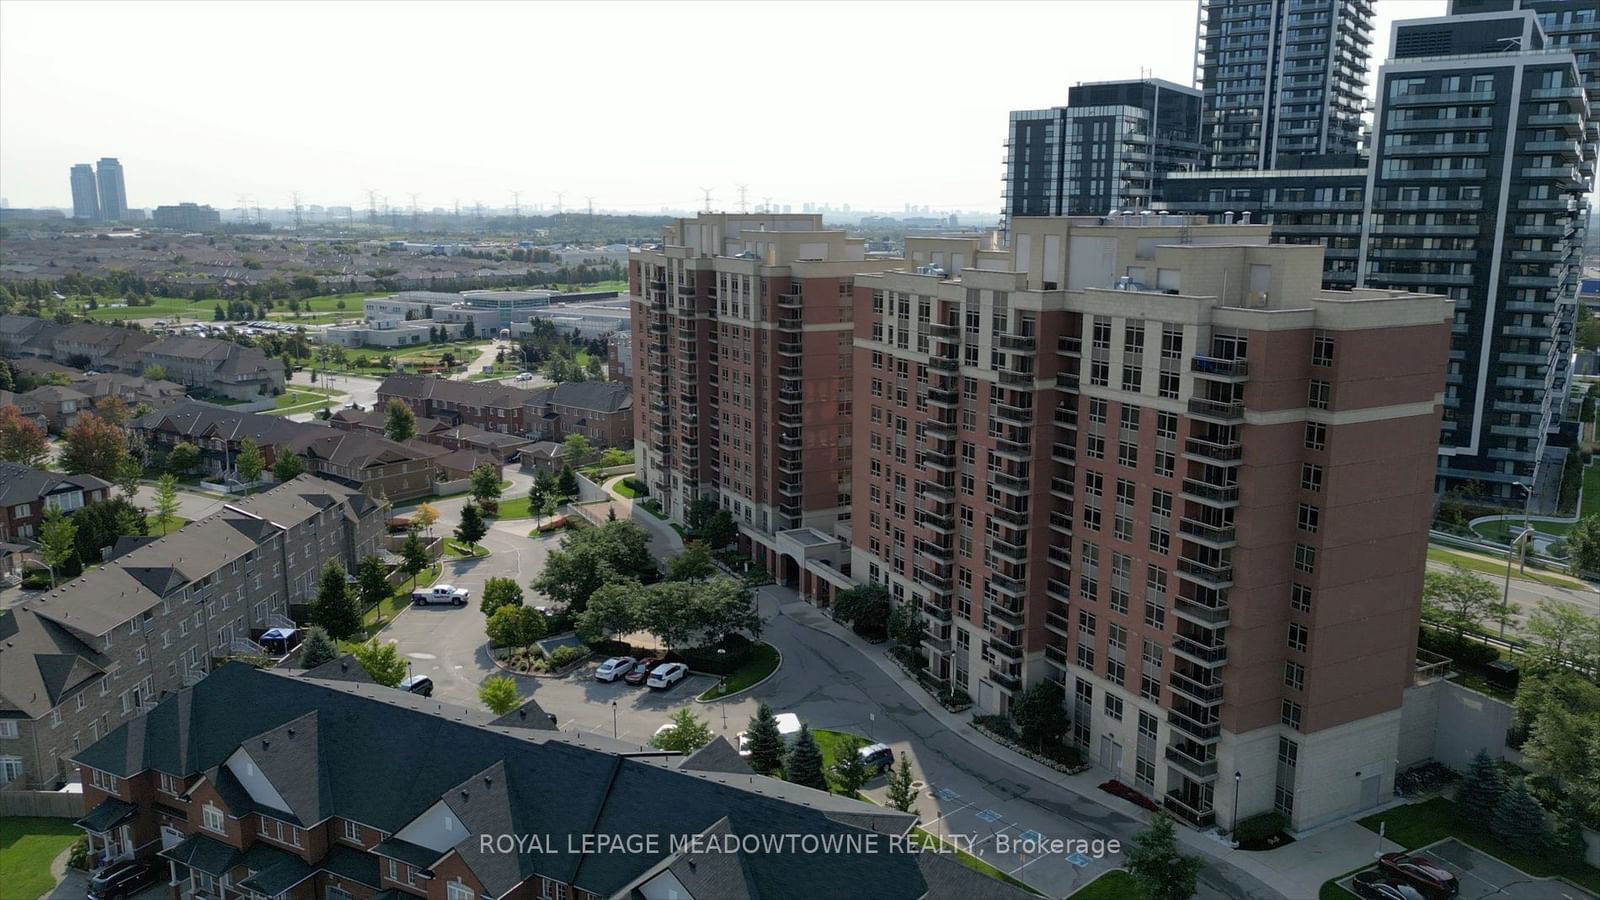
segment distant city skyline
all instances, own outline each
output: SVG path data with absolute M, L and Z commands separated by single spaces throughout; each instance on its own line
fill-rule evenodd
M 11 0 L 0 13 L 0 103 L 8 124 L 0 133 L 0 187 L 17 206 L 72 208 L 65 171 L 75 163 L 112 154 L 139 176 L 126 205 L 138 209 L 189 201 L 231 211 L 242 204 L 285 209 L 294 203 L 367 208 L 369 188 L 397 208 L 443 209 L 510 206 L 564 207 L 639 211 L 700 210 L 708 186 L 716 209 L 736 210 L 741 183 L 752 208 L 766 199 L 799 211 L 806 202 L 894 212 L 905 206 L 999 211 L 1005 126 L 1009 110 L 1061 105 L 1072 83 L 1150 76 L 1191 84 L 1196 0 L 992 4 L 944 8 L 950 15 L 910 17 L 899 4 L 764 4 L 743 8 L 735 21 L 721 5 L 628 3 L 519 6 L 452 4 L 447 16 L 424 4 L 390 7 L 378 18 L 364 5 L 53 3 Z M 1376 18 L 1374 58 L 1383 59 L 1394 19 L 1443 14 L 1444 0 L 1381 0 Z M 664 91 L 702 95 L 712 118 L 673 118 L 652 114 L 651 96 Z M 783 34 L 788 51 L 738 75 L 741 40 L 770 31 Z M 137 67 L 114 78 L 79 61 L 124 57 L 132 33 L 141 35 Z M 1056 35 L 1050 53 L 1018 52 L 1019 32 Z M 690 43 L 661 42 L 660 34 L 692 25 L 698 38 Z M 591 35 L 597 42 L 533 39 L 553 34 Z M 93 96 L 94 115 L 61 117 Z M 1108 36 L 1138 34 L 1138 50 Z M 63 53 L 58 36 L 72 34 L 73 54 Z

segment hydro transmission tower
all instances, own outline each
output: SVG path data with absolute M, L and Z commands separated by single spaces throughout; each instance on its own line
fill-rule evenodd
M 704 198 L 704 212 L 711 212 L 712 194 L 711 195 L 712 188 L 703 187 L 701 188 Z

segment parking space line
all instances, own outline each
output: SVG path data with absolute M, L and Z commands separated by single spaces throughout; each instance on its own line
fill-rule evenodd
M 1492 892 L 1497 893 L 1501 892 L 1505 886 L 1485 878 L 1463 867 L 1458 866 L 1433 854 L 1423 851 L 1414 855 L 1421 856 L 1439 865 L 1449 871 L 1455 872 L 1460 876 L 1469 876 L 1488 886 Z
M 988 834 L 979 839 L 974 840 L 971 846 L 977 847 L 995 839 L 1001 834 L 1013 830 L 1013 826 L 1008 824 L 1000 828 L 993 830 Z
M 969 808 L 973 805 L 969 803 L 965 803 L 936 818 L 931 820 L 923 826 L 925 830 L 934 824 L 948 818 L 952 815 L 965 809 Z
M 993 823 L 999 821 L 1003 818 L 1002 814 L 990 808 L 986 808 L 975 815 L 981 820 L 988 823 Z

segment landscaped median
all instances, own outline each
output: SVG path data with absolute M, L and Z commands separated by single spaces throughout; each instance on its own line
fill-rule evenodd
M 924 847 L 941 847 L 944 853 L 953 853 L 956 859 L 964 866 L 1014 887 L 1032 894 L 1043 896 L 1040 892 L 980 858 L 934 835 L 919 826 L 913 829 L 915 838 Z M 1114 895 L 1120 898 L 1137 896 L 1136 895 Z
M 1140 896 L 1133 875 L 1120 869 L 1105 872 L 1083 887 L 1069 895 L 1069 900 L 1126 900 Z
M 752 645 L 745 663 L 722 679 L 715 685 L 698 696 L 697 700 L 707 702 L 734 695 L 757 686 L 771 676 L 781 664 L 781 653 L 773 646 L 764 642 L 759 642 Z
M 362 623 L 369 633 L 373 633 L 390 623 L 399 612 L 411 605 L 412 590 L 430 587 L 440 576 L 443 567 L 436 563 L 419 573 L 414 583 L 409 578 L 396 587 L 388 600 L 377 604 L 365 611 L 362 616 Z
M 296 386 L 277 396 L 273 409 L 266 411 L 267 415 L 289 415 L 319 410 L 326 406 L 330 407 L 340 405 L 346 398 L 346 394 L 334 390 L 311 387 Z

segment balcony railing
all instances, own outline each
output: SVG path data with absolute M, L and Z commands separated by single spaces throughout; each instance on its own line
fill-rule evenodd
M 1067 356 L 1076 356 L 1081 355 L 1081 349 L 1082 345 L 1081 338 L 1075 337 L 1062 336 L 1058 337 L 1056 351 L 1059 354 Z
M 1243 359 L 1230 359 L 1197 355 L 1191 358 L 1191 371 L 1206 375 L 1213 375 L 1231 378 L 1243 377 L 1247 375 L 1247 361 Z
M 1210 807 L 1201 809 L 1191 805 L 1179 796 L 1169 792 L 1163 798 L 1164 806 L 1178 817 L 1194 827 L 1203 829 L 1211 827 L 1215 822 L 1215 812 Z
M 1244 406 L 1243 402 L 1224 402 L 1198 398 L 1190 398 L 1188 405 L 1189 411 L 1193 415 L 1230 422 L 1243 421 Z
M 1033 352 L 1036 348 L 1036 339 L 1031 336 L 1025 336 L 997 333 L 993 337 L 993 345 L 998 349 L 1016 352 Z
M 1175 601 L 1174 609 L 1180 616 L 1194 620 L 1207 627 L 1220 627 L 1227 624 L 1230 618 L 1229 607 L 1225 604 L 1212 606 L 1196 602 L 1183 597 L 1178 597 Z
M 1202 743 L 1208 743 L 1217 740 L 1220 735 L 1220 721 L 1203 722 L 1192 718 L 1176 710 L 1169 710 L 1167 717 L 1169 723 L 1186 735 Z
M 1223 700 L 1223 685 L 1220 681 L 1206 683 L 1173 671 L 1168 680 L 1172 689 L 1190 699 L 1203 705 L 1215 705 Z
M 1242 456 L 1242 444 L 1236 441 L 1227 443 L 1218 443 L 1195 438 L 1187 438 L 1185 444 L 1185 452 L 1194 455 L 1221 462 L 1232 462 L 1239 461 Z
M 1215 503 L 1226 504 L 1237 503 L 1239 498 L 1239 490 L 1237 485 L 1219 486 L 1195 479 L 1184 479 L 1183 484 L 1183 492 L 1198 499 Z
M 1236 542 L 1236 530 L 1232 527 L 1223 527 L 1211 525 L 1200 521 L 1188 518 L 1184 518 L 1180 520 L 1179 530 L 1181 534 L 1203 541 L 1219 544 L 1232 544 Z
M 1194 757 L 1175 746 L 1168 746 L 1165 751 L 1165 756 L 1168 761 L 1182 770 L 1194 780 L 1202 783 L 1215 778 L 1217 774 L 1217 762 L 1215 758 L 1207 760 Z

